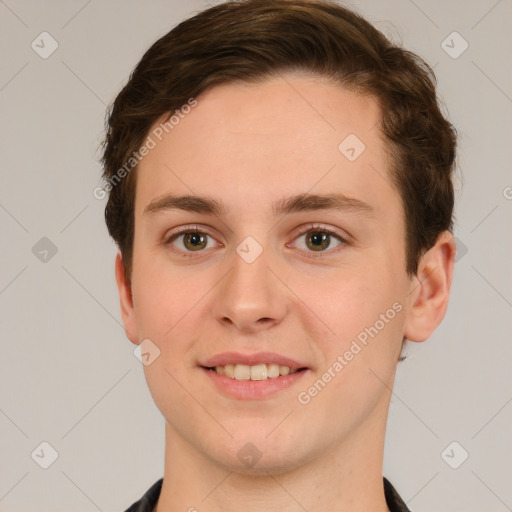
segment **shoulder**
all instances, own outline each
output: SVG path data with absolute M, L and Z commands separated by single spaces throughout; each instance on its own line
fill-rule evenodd
M 161 478 L 152 485 L 141 498 L 141 499 L 131 505 L 125 512 L 152 512 L 157 503 L 160 493 L 162 485 L 163 478 Z
M 384 477 L 383 479 L 384 483 L 384 489 L 386 501 L 390 512 L 411 512 L 403 500 L 389 480 Z

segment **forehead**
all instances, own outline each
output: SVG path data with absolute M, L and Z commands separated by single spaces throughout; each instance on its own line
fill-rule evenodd
M 386 206 L 386 202 L 398 203 L 399 198 L 388 177 L 388 157 L 379 127 L 380 109 L 375 99 L 348 90 L 323 78 L 289 74 L 256 83 L 229 83 L 211 88 L 197 98 L 197 106 L 183 111 L 178 122 L 166 130 L 154 131 L 167 117 L 160 119 L 149 132 L 156 145 L 139 164 L 136 200 L 136 215 L 141 215 L 148 203 L 169 193 L 202 195 L 216 198 L 228 204 L 233 214 L 244 212 L 261 213 L 268 205 L 269 213 L 274 201 L 286 195 L 339 192 L 373 204 L 377 212 Z

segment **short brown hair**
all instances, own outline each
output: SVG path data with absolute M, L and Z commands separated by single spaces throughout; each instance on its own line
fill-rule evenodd
M 332 79 L 343 87 L 376 97 L 381 109 L 381 130 L 387 142 L 392 164 L 390 176 L 402 199 L 406 229 L 406 270 L 411 276 L 416 273 L 420 255 L 433 246 L 440 232 L 453 229 L 454 194 L 452 181 L 457 133 L 441 112 L 436 95 L 436 79 L 431 67 L 416 55 L 394 44 L 361 16 L 329 0 L 245 0 L 228 2 L 209 8 L 182 22 L 152 45 L 143 56 L 111 107 L 106 124 L 106 137 L 103 143 L 103 180 L 111 184 L 105 214 L 108 230 L 121 250 L 127 279 L 131 280 L 134 227 L 134 212 L 136 181 L 136 165 L 117 182 L 111 182 L 141 146 L 153 124 L 164 115 L 171 113 L 207 89 L 219 84 L 236 81 L 255 82 L 288 71 L 303 71 Z

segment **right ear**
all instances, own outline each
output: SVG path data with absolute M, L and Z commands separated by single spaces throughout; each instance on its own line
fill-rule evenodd
M 127 338 L 133 343 L 137 345 L 139 344 L 137 324 L 133 303 L 131 284 L 126 277 L 124 263 L 120 252 L 118 251 L 115 262 L 115 274 L 119 295 L 122 318 Z

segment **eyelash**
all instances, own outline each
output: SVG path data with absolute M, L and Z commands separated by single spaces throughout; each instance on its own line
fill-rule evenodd
M 170 250 L 175 253 L 184 258 L 195 257 L 195 251 L 183 251 L 175 248 L 171 243 L 180 236 L 185 234 L 196 233 L 203 234 L 213 238 L 211 235 L 204 231 L 200 230 L 198 226 L 185 226 L 178 231 L 172 234 L 164 240 L 164 245 L 169 247 Z M 348 239 L 331 230 L 320 225 L 313 225 L 296 235 L 296 239 L 304 235 L 312 232 L 317 233 L 323 233 L 335 238 L 340 242 L 345 245 L 349 243 Z M 329 251 L 321 251 L 317 253 L 314 251 L 307 251 L 312 258 L 324 257 L 326 252 L 330 253 L 340 248 L 339 247 Z M 199 252 L 205 252 L 200 250 Z

